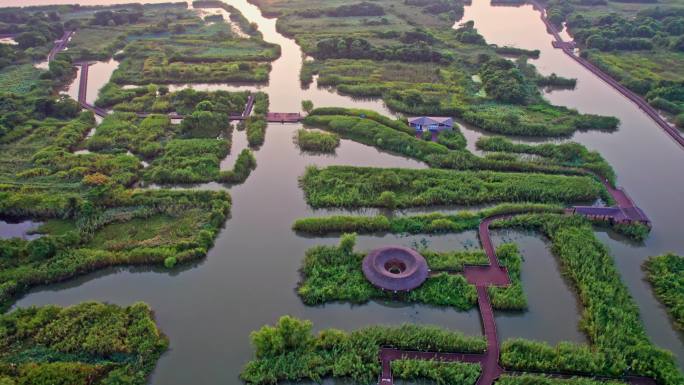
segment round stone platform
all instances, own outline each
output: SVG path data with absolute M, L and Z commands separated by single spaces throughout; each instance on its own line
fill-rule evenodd
M 400 246 L 385 246 L 371 251 L 364 259 L 362 265 L 362 269 L 365 276 L 373 285 L 385 290 L 398 291 L 408 291 L 418 287 L 428 278 L 428 266 L 426 260 L 419 253 L 412 249 Z

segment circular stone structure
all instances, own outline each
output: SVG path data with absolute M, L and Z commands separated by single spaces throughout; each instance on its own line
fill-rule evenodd
M 385 246 L 371 251 L 364 259 L 362 263 L 362 269 L 365 276 L 373 285 L 385 290 L 398 291 L 408 291 L 418 287 L 428 278 L 428 266 L 424 257 L 414 250 L 406 247 L 398 246 Z

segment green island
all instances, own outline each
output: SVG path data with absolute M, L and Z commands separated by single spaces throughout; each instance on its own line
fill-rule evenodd
M 649 258 L 643 267 L 647 272 L 647 277 L 654 289 L 656 295 L 659 299 L 668 309 L 674 320 L 676 325 L 680 328 L 684 328 L 684 257 L 669 253 L 664 255 Z
M 297 290 L 303 302 L 310 306 L 333 301 L 348 301 L 354 303 L 363 303 L 373 299 L 389 299 L 411 303 L 421 303 L 438 306 L 448 306 L 460 310 L 467 310 L 476 306 L 477 296 L 474 286 L 469 284 L 461 274 L 455 274 L 462 271 L 465 264 L 474 265 L 486 265 L 488 262 L 483 252 L 435 252 L 423 249 L 422 254 L 426 259 L 433 275 L 419 288 L 407 293 L 396 294 L 376 288 L 366 279 L 359 268 L 366 253 L 353 252 L 354 234 L 346 234 L 341 237 L 340 246 L 320 246 L 308 250 L 301 270 L 302 278 Z M 515 244 L 506 244 L 497 248 L 497 254 L 503 266 L 507 267 L 513 284 L 506 288 L 492 288 L 490 292 L 494 309 L 523 310 L 527 307 L 520 280 L 520 266 L 523 260 Z
M 299 129 L 297 133 L 295 140 L 297 144 L 302 151 L 325 153 L 333 153 L 340 143 L 340 138 L 337 134 L 317 132 L 303 129 Z

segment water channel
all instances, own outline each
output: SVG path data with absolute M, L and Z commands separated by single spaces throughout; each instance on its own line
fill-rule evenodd
M 170 271 L 153 268 L 121 268 L 105 270 L 64 283 L 36 289 L 18 301 L 16 306 L 54 304 L 69 305 L 92 299 L 127 305 L 137 301 L 147 302 L 154 309 L 160 328 L 171 338 L 170 350 L 161 358 L 151 380 L 152 384 L 239 384 L 239 370 L 252 356 L 248 333 L 286 313 L 312 320 L 317 328 L 334 327 L 349 330 L 371 324 L 395 324 L 406 322 L 435 324 L 473 335 L 482 334 L 477 311 L 457 312 L 447 309 L 373 302 L 365 305 L 334 304 L 321 307 L 304 307 L 294 292 L 305 250 L 315 244 L 336 244 L 337 238 L 305 238 L 289 229 L 295 218 L 328 213 L 309 209 L 296 182 L 308 164 L 325 165 L 337 164 L 386 167 L 426 167 L 418 162 L 377 151 L 371 147 L 344 140 L 334 156 L 301 154 L 291 140 L 299 125 L 270 124 L 264 145 L 255 154 L 258 165 L 245 184 L 230 189 L 233 200 L 232 218 L 225 225 L 208 257 L 196 264 Z M 610 249 L 624 280 L 638 304 L 649 334 L 656 344 L 673 351 L 684 367 L 684 337 L 673 329 L 669 318 L 644 281 L 640 265 L 646 257 L 672 251 L 684 254 L 684 243 L 678 226 L 684 216 L 684 185 L 679 166 L 684 164 L 684 152 L 629 101 L 550 45 L 551 40 L 533 7 L 492 7 L 487 0 L 475 0 L 466 9 L 464 20 L 472 20 L 488 42 L 541 50 L 540 59 L 532 61 L 541 71 L 579 79 L 576 90 L 551 92 L 546 95 L 553 103 L 571 106 L 581 111 L 618 116 L 622 123 L 617 133 L 580 132 L 571 138 L 601 152 L 615 168 L 621 184 L 652 219 L 655 228 L 644 245 L 634 245 L 611 233 L 599 233 L 599 237 Z M 586 339 L 578 330 L 579 311 L 576 299 L 560 273 L 546 241 L 536 235 L 516 232 L 495 232 L 495 243 L 516 241 L 524 257 L 523 282 L 531 307 L 526 313 L 496 314 L 501 338 L 520 337 L 543 340 L 553 343 L 563 340 L 582 342 Z M 341 106 L 366 108 L 389 114 L 381 100 L 357 100 L 314 86 L 302 90 L 298 77 L 303 57 L 298 45 L 275 31 L 275 20 L 263 18 L 258 8 L 242 0 L 230 0 L 249 20 L 257 23 L 266 40 L 282 46 L 282 57 L 273 63 L 269 84 L 256 87 L 270 95 L 270 111 L 299 111 L 301 100 L 310 99 L 317 106 Z M 431 249 L 478 248 L 475 231 L 461 234 L 428 237 L 360 236 L 357 248 L 365 249 L 392 242 L 408 246 L 427 242 Z M 5 3 L 20 5 L 74 3 L 69 0 L 11 0 Z M 91 80 L 111 75 L 110 66 L 102 65 L 102 72 L 91 66 Z M 234 133 L 234 143 L 244 147 L 244 133 Z M 481 132 L 464 128 L 471 143 Z M 79 1 L 84 5 L 112 3 L 107 0 Z M 104 82 L 89 91 L 89 100 Z

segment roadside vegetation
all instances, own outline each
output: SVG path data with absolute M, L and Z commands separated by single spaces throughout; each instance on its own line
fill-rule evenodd
M 684 8 L 673 2 L 654 4 L 648 1 L 625 5 L 615 2 L 597 1 L 581 2 L 553 0 L 548 3 L 550 21 L 557 25 L 566 22 L 570 33 L 582 49 L 582 55 L 631 90 L 643 96 L 652 106 L 669 114 L 680 128 L 684 128 L 684 56 Z
M 328 377 L 349 378 L 359 383 L 371 383 L 377 380 L 381 369 L 378 357 L 380 347 L 387 346 L 411 350 L 427 350 L 445 352 L 483 353 L 487 345 L 482 337 L 466 337 L 458 332 L 444 330 L 436 327 L 408 324 L 393 327 L 381 326 L 371 326 L 351 332 L 346 332 L 335 329 L 325 329 L 314 335 L 312 331 L 312 323 L 283 315 L 274 326 L 265 326 L 251 334 L 251 339 L 255 349 L 255 359 L 247 363 L 241 374 L 241 378 L 249 384 L 271 384 L 281 381 L 296 381 L 305 380 L 320 381 Z M 457 380 L 456 384 L 468 384 L 467 380 L 477 377 L 479 366 L 442 364 L 446 366 L 438 369 L 439 363 L 416 363 L 412 361 L 396 364 L 401 378 L 412 379 L 416 377 L 439 380 L 441 378 Z
M 490 132 L 531 136 L 568 136 L 578 130 L 615 130 L 619 122 L 615 118 L 581 114 L 576 111 L 549 104 L 542 96 L 538 88 L 544 86 L 574 87 L 576 81 L 555 76 L 543 77 L 527 62 L 527 57 L 537 57 L 538 52 L 505 47 L 490 46 L 478 32 L 472 21 L 463 20 L 456 28 L 452 28 L 462 15 L 464 2 L 436 0 L 418 1 L 409 0 L 400 2 L 385 0 L 338 5 L 320 0 L 311 1 L 257 0 L 256 4 L 268 15 L 278 16 L 277 27 L 279 31 L 294 38 L 305 53 L 315 59 L 304 63 L 299 79 L 305 84 L 311 83 L 316 74 L 318 86 L 332 86 L 342 93 L 353 96 L 380 98 L 393 110 L 412 115 L 441 115 L 457 117 Z M 514 55 L 515 61 L 506 60 L 502 55 Z
M 191 115 L 195 110 L 197 105 L 202 102 L 210 102 L 210 110 L 229 115 L 241 115 L 245 107 L 249 94 L 248 92 L 231 92 L 218 90 L 210 92 L 198 91 L 188 88 L 170 93 L 166 86 L 149 85 L 132 88 L 125 88 L 113 83 L 108 83 L 101 90 L 95 103 L 98 107 L 111 108 L 116 111 L 129 112 L 164 113 L 170 113 L 174 112 L 180 115 Z
M 394 360 L 391 364 L 391 370 L 394 378 L 408 381 L 425 380 L 433 381 L 438 384 L 469 385 L 476 383 L 477 379 L 480 375 L 481 369 L 478 364 L 472 364 L 457 362 L 443 362 L 435 360 L 424 361 L 418 360 Z
M 146 383 L 160 356 L 167 348 L 168 342 L 156 327 L 151 310 L 145 304 L 139 303 L 127 307 L 89 302 L 65 308 L 50 306 L 22 308 L 0 316 L 0 383 L 9 385 L 16 384 L 66 384 L 73 385 L 120 384 L 142 385 Z
M 674 321 L 675 325 L 680 329 L 684 329 L 684 258 L 671 253 L 663 255 L 649 258 L 643 266 L 647 274 L 647 279 L 651 284 L 657 297 L 666 306 Z
M 476 145 L 479 149 L 490 152 L 512 153 L 530 155 L 540 157 L 545 162 L 559 166 L 576 167 L 591 171 L 607 179 L 614 185 L 616 177 L 613 169 L 598 152 L 589 150 L 579 143 L 572 142 L 557 144 L 549 143 L 537 145 L 532 145 L 520 143 L 516 143 L 504 137 L 487 137 L 483 136 L 477 141 Z
M 584 377 L 564 378 L 562 379 L 549 376 L 527 374 L 529 375 L 509 375 L 503 374 L 497 381 L 497 385 L 580 385 L 623 385 L 627 382 L 617 381 L 618 380 L 610 381 L 596 380 Z

